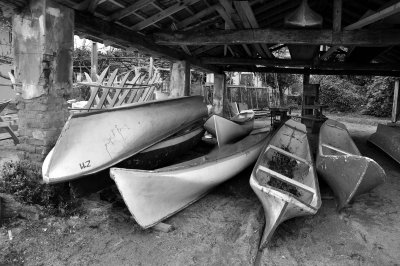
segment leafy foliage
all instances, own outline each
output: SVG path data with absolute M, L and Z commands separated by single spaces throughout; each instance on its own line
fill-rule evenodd
M 320 101 L 321 103 L 329 106 L 330 110 L 336 111 L 345 112 L 359 111 L 362 106 L 366 103 L 365 91 L 365 87 L 353 83 L 350 79 L 342 77 L 336 76 L 323 76 L 320 81 Z
M 380 117 L 387 117 L 391 115 L 392 106 L 393 102 L 394 82 L 394 78 L 388 77 L 375 77 L 372 83 L 368 86 L 368 90 L 367 94 L 368 102 L 365 109 L 362 113 Z
M 45 207 L 45 209 L 48 213 L 58 215 L 68 215 L 74 213 L 78 203 L 78 201 L 72 198 L 69 188 L 68 183 L 53 185 L 42 184 L 41 168 L 37 165 L 25 160 L 15 162 L 6 162 L 1 169 L 0 188 L 0 192 L 3 193 L 11 194 L 17 198 L 20 202 L 31 204 L 36 204 Z

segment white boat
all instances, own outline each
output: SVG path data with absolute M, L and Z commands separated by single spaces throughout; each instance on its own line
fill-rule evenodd
M 186 128 L 174 135 L 148 148 L 117 164 L 115 167 L 126 168 L 131 168 L 147 170 L 152 170 L 169 165 L 175 161 L 177 157 L 192 149 L 197 144 L 200 142 L 204 133 L 203 123 L 196 123 Z M 105 169 L 97 173 L 80 177 L 69 182 L 69 184 L 74 193 L 74 197 L 80 197 L 94 193 L 113 185 L 113 181 L 109 177 L 109 169 Z
M 247 135 L 253 130 L 254 124 L 254 112 L 250 111 L 246 111 L 235 116 L 230 120 L 217 115 L 213 115 L 208 119 L 204 125 L 205 129 L 209 132 L 216 137 L 219 148 L 223 145 L 231 142 Z
M 373 144 L 399 163 L 400 165 L 400 128 L 398 124 L 386 125 L 382 124 L 378 124 L 377 129 L 375 133 L 371 135 L 368 141 Z
M 386 178 L 385 172 L 380 165 L 370 158 L 362 156 L 352 139 L 345 125 L 339 122 L 332 120 L 328 120 L 320 127 L 318 150 L 316 164 L 317 172 L 332 189 L 337 199 L 337 206 L 339 210 L 346 206 L 355 196 L 362 194 L 385 182 Z
M 76 113 L 70 116 L 61 133 L 53 150 L 46 158 L 42 167 L 43 180 L 47 183 L 54 183 L 68 181 L 106 169 L 144 150 L 176 133 L 194 122 L 207 116 L 207 108 L 200 96 L 175 98 L 165 100 L 131 104 L 104 110 L 85 113 Z
M 264 248 L 272 236 L 279 224 L 289 219 L 300 216 L 315 214 L 319 208 L 321 204 L 318 182 L 312 159 L 305 125 L 288 119 L 279 129 L 264 148 L 257 161 L 250 178 L 250 185 L 260 200 L 263 206 L 265 214 L 265 226 L 260 248 Z
M 261 133 L 250 135 L 235 143 L 225 145 L 221 148 L 215 149 L 207 155 L 177 164 L 151 171 L 138 170 L 132 169 L 111 168 L 110 175 L 115 182 L 129 210 L 139 225 L 144 228 L 150 227 L 160 222 L 190 205 L 204 196 L 213 188 L 236 175 L 254 162 L 257 158 L 265 141 L 269 137 L 269 132 L 261 132 Z

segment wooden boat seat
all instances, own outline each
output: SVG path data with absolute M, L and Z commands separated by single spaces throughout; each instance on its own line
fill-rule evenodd
M 328 144 L 321 144 L 321 146 L 335 151 L 341 153 L 343 153 L 345 155 L 353 155 L 353 154 L 343 150 L 335 147 Z
M 19 140 L 17 136 L 11 128 L 9 122 L 4 122 L 0 116 L 0 129 L 5 129 L 10 136 L 11 137 L 4 137 L 3 134 L 0 138 L 0 140 L 9 139 L 7 138 L 12 138 L 15 145 L 19 144 Z
M 268 145 L 268 146 L 265 151 L 265 153 L 270 149 L 272 149 L 282 154 L 292 158 L 296 160 L 304 163 L 308 165 L 310 165 L 312 164 L 308 161 L 296 155 L 286 151 L 276 146 L 272 145 Z
M 311 188 L 312 187 L 307 186 L 302 183 L 295 180 L 287 177 L 275 171 L 263 166 L 259 166 L 257 170 L 258 171 L 260 170 L 266 173 L 271 175 L 275 178 L 279 179 L 279 180 L 294 186 L 297 188 L 309 193 L 313 195 L 316 193 L 315 189 Z

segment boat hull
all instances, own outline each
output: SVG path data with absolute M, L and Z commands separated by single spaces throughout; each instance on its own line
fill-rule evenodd
M 400 164 L 400 127 L 393 127 L 381 124 L 378 124 L 376 133 L 372 134 L 368 141 L 376 146 L 395 160 Z
M 268 136 L 268 133 L 259 133 L 261 134 L 251 135 L 233 144 L 229 144 L 204 156 L 195 159 L 171 166 L 153 171 L 146 171 L 130 169 L 111 168 L 110 175 L 114 180 L 128 208 L 135 219 L 141 227 L 146 228 L 150 227 L 158 223 L 185 208 L 207 194 L 211 189 L 234 176 L 252 164 L 257 158 L 264 142 Z
M 254 112 L 250 118 L 250 116 L 246 119 L 241 118 L 241 119 L 236 120 L 240 122 L 235 122 L 224 118 L 217 115 L 214 115 L 209 118 L 204 125 L 205 129 L 217 138 L 218 146 L 220 147 L 224 145 L 247 135 L 253 130 L 254 124 Z
M 288 120 L 280 128 L 265 146 L 259 157 L 250 177 L 250 185 L 261 202 L 265 213 L 265 226 L 263 236 L 260 243 L 260 248 L 265 248 L 270 240 L 279 224 L 289 219 L 296 217 L 315 214 L 318 210 L 321 204 L 318 182 L 313 164 L 305 126 L 292 120 Z M 297 162 L 293 172 L 294 176 L 289 178 L 280 173 L 272 168 L 274 159 L 279 154 Z M 272 184 L 273 177 L 295 187 L 298 194 L 292 194 L 291 190 L 287 190 Z
M 373 160 L 367 157 L 362 156 L 352 139 L 344 124 L 338 122 L 333 120 L 327 120 L 320 129 L 319 142 L 316 163 L 317 172 L 332 189 L 336 197 L 338 210 L 343 208 L 356 196 L 367 192 L 386 181 L 386 175 L 381 166 Z
M 73 114 L 66 123 L 52 153 L 47 156 L 42 168 L 43 180 L 48 183 L 54 183 L 68 181 L 106 169 L 132 156 L 181 130 L 197 120 L 203 119 L 207 114 L 207 109 L 202 97 L 183 97 L 178 98 L 127 105 L 98 112 L 94 112 Z
M 147 170 L 155 169 L 166 166 L 173 162 L 178 156 L 191 149 L 200 141 L 204 133 L 204 130 L 202 124 L 193 128 L 186 129 L 180 135 L 179 133 L 165 140 L 160 142 L 141 152 L 117 164 L 116 167 Z M 82 196 L 97 192 L 110 186 L 115 183 L 109 178 L 109 169 L 107 169 L 97 173 L 76 179 L 70 181 L 70 185 L 75 197 L 82 197 Z

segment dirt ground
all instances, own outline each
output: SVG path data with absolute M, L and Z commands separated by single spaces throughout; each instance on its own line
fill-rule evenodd
M 248 184 L 251 168 L 245 171 L 217 188 L 201 200 L 165 221 L 175 227 L 174 231 L 168 233 L 152 230 L 142 230 L 129 216 L 125 207 L 100 200 L 94 196 L 84 199 L 82 214 L 70 217 L 44 217 L 37 221 L 19 219 L 0 227 L 0 265 L 12 264 L 19 265 L 268 265 L 397 265 L 400 261 L 400 165 L 372 146 L 366 145 L 366 139 L 376 130 L 376 125 L 360 124 L 361 119 L 345 123 L 363 155 L 373 158 L 385 169 L 388 178 L 385 184 L 364 195 L 357 197 L 352 205 L 338 213 L 335 208 L 335 202 L 328 187 L 321 183 L 322 205 L 317 215 L 289 220 L 279 226 L 268 247 L 262 251 L 258 251 L 263 222 L 263 213 L 261 205 Z M 0 159 L 13 158 L 12 146 L 0 148 Z

